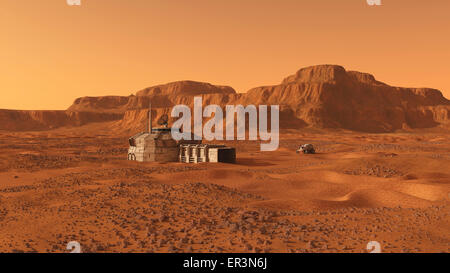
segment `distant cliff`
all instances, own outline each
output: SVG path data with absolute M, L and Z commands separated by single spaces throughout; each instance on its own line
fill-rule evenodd
M 22 111 L 0 110 L 0 130 L 19 130 L 15 128 L 36 130 L 66 126 L 79 126 L 91 122 L 114 121 L 111 126 L 114 130 L 131 131 L 145 128 L 146 113 L 143 109 L 147 109 L 150 101 L 155 112 L 154 119 L 165 113 L 169 113 L 173 105 L 182 104 L 192 106 L 194 96 L 203 96 L 203 104 L 217 104 L 223 106 L 229 104 L 280 105 L 280 128 L 289 128 L 313 127 L 322 128 L 338 128 L 364 132 L 392 132 L 399 129 L 429 128 L 442 125 L 446 126 L 450 124 L 450 101 L 445 98 L 440 91 L 428 88 L 411 88 L 393 87 L 378 81 L 370 74 L 353 71 L 346 71 L 343 67 L 335 65 L 319 65 L 301 69 L 293 75 L 287 77 L 278 85 L 253 88 L 246 93 L 237 93 L 231 87 L 191 81 L 181 81 L 150 87 L 137 92 L 136 95 L 126 96 L 85 97 L 76 99 L 67 111 Z
M 15 131 L 38 131 L 70 126 L 70 127 L 81 126 L 89 123 L 98 122 L 102 122 L 120 120 L 123 116 L 123 114 L 108 113 L 84 112 L 58 111 L 37 111 L 15 110 L 6 110 L 0 109 L 0 130 Z
M 403 88 L 390 86 L 375 80 L 372 75 L 353 71 L 346 71 L 342 66 L 328 65 L 322 65 L 301 69 L 295 74 L 284 79 L 280 85 L 254 88 L 247 92 L 245 96 L 245 101 L 257 104 L 277 104 L 284 105 L 293 111 L 293 118 L 301 119 L 310 126 L 325 128 L 339 128 L 367 132 L 390 132 L 403 128 L 422 128 L 433 127 L 443 123 L 448 123 L 450 119 L 450 101 L 443 97 L 442 93 L 438 90 L 425 88 Z

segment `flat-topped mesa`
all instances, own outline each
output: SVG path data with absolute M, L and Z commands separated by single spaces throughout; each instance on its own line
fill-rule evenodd
M 136 95 L 124 96 L 83 97 L 76 99 L 72 105 L 67 109 L 70 111 L 89 111 L 104 112 L 123 113 L 129 110 L 143 109 L 148 107 L 150 100 L 154 108 L 162 108 L 171 107 L 174 105 L 182 103 L 187 104 L 194 96 L 201 95 L 213 97 L 220 102 L 220 96 L 232 96 L 237 94 L 235 90 L 228 86 L 213 85 L 209 83 L 190 81 L 178 81 L 174 82 L 150 87 L 137 92 Z
M 289 76 L 282 81 L 282 84 L 301 83 L 339 83 L 352 81 L 362 83 L 368 84 L 387 85 L 376 80 L 372 74 L 355 71 L 346 71 L 344 67 L 337 65 L 332 65 L 326 64 L 324 65 L 320 65 L 312 66 L 300 69 L 293 75 Z
M 147 96 L 164 95 L 171 96 L 182 95 L 191 96 L 207 94 L 234 94 L 237 92 L 231 87 L 227 86 L 213 85 L 209 83 L 200 82 L 192 81 L 178 81 L 165 84 L 155 86 L 147 88 L 137 92 L 135 96 Z
M 253 98 L 260 97 L 270 98 L 275 96 L 282 103 L 293 104 L 301 101 L 310 102 L 314 101 L 318 102 L 330 99 L 334 100 L 336 96 L 344 96 L 348 99 L 356 99 L 362 96 L 374 101 L 374 97 L 380 97 L 380 99 L 392 102 L 401 100 L 406 101 L 411 105 L 421 106 L 440 105 L 449 105 L 450 101 L 446 99 L 439 90 L 430 88 L 407 88 L 390 86 L 382 82 L 376 80 L 372 74 L 355 71 L 346 71 L 344 67 L 337 65 L 330 65 L 326 64 L 303 68 L 299 70 L 294 74 L 284 79 L 280 85 L 260 87 L 251 89 L 246 93 Z
M 68 126 L 69 127 L 81 126 L 93 122 L 102 122 L 117 121 L 123 118 L 123 114 L 111 113 L 87 112 L 76 112 L 57 110 L 10 110 L 0 109 L 0 130 L 15 131 L 39 131 L 48 130 L 56 128 Z
M 81 97 L 74 100 L 73 104 L 66 110 L 71 111 L 90 111 L 101 112 L 105 109 L 109 110 L 109 112 L 114 112 L 114 109 L 121 113 L 122 109 L 121 108 L 127 105 L 129 101 L 129 97 L 123 96 L 103 96 L 95 97 L 85 96 L 87 97 Z
M 447 99 L 443 96 L 442 92 L 436 89 L 428 88 L 409 88 L 410 91 L 417 96 L 422 97 L 423 97 L 424 101 L 423 104 L 428 105 L 450 105 L 450 100 Z
M 347 75 L 352 79 L 355 81 L 362 83 L 368 84 L 379 85 L 385 85 L 387 84 L 377 81 L 375 78 L 372 74 L 355 71 L 347 71 Z
M 306 127 L 336 128 L 367 132 L 392 132 L 399 129 L 420 128 L 429 128 L 441 125 L 450 127 L 450 101 L 445 98 L 439 90 L 428 88 L 416 88 L 394 87 L 378 81 L 371 74 L 353 71 L 346 71 L 344 67 L 337 65 L 319 65 L 300 69 L 294 74 L 284 79 L 281 84 L 254 88 L 245 93 L 238 93 L 231 87 L 192 81 L 179 81 L 150 87 L 140 91 L 136 95 L 124 96 L 87 97 L 77 99 L 68 110 L 74 112 L 98 113 L 106 115 L 79 114 L 78 122 L 68 121 L 70 115 L 62 112 L 57 114 L 41 113 L 43 117 L 36 117 L 35 113 L 21 113 L 17 111 L 0 111 L 0 117 L 4 130 L 15 130 L 55 128 L 63 126 L 76 126 L 87 123 L 91 119 L 97 121 L 111 121 L 123 117 L 111 126 L 113 131 L 130 131 L 143 130 L 138 121 L 146 119 L 147 107 L 151 101 L 155 119 L 169 114 L 173 106 L 181 104 L 193 107 L 194 96 L 202 96 L 204 105 L 216 104 L 221 106 L 230 105 L 280 105 L 280 128 L 297 128 Z
M 390 132 L 404 128 L 424 128 L 435 127 L 441 124 L 450 124 L 450 101 L 445 98 L 439 90 L 428 88 L 407 88 L 390 86 L 384 83 L 377 81 L 373 75 L 354 71 L 346 71 L 342 66 L 332 65 L 319 65 L 301 69 L 296 73 L 286 78 L 279 85 L 258 87 L 248 91 L 245 97 L 247 103 L 266 104 L 279 104 L 283 114 L 283 108 L 288 117 L 284 120 L 294 121 L 298 120 L 299 124 L 303 123 L 307 126 L 326 128 L 337 128 L 368 132 Z
M 300 69 L 293 75 L 289 76 L 282 81 L 282 84 L 298 83 L 302 83 L 327 82 L 337 82 L 348 79 L 347 73 L 344 67 L 337 65 L 318 65 L 316 66 L 312 66 Z

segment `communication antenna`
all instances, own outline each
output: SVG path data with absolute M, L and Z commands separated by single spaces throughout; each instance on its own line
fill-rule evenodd
M 167 128 L 168 126 L 168 121 L 169 119 L 167 114 L 162 115 L 159 119 L 158 122 L 159 125 L 164 127 Z
M 151 135 L 152 131 L 152 112 L 151 114 L 152 110 L 151 112 L 152 109 L 151 102 L 149 104 L 148 119 L 148 131 Z

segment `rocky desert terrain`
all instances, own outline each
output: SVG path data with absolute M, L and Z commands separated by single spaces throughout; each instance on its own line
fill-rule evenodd
M 368 252 L 367 243 L 378 241 L 382 252 L 450 252 L 450 132 L 449 127 L 450 103 L 438 90 L 423 88 L 400 88 L 381 83 L 369 74 L 347 71 L 339 66 L 326 65 L 302 69 L 275 86 L 259 87 L 244 93 L 237 93 L 230 87 L 185 81 L 147 88 L 129 97 L 87 97 L 77 99 L 67 111 L 30 111 L 0 110 L 0 252 L 70 252 L 65 248 L 70 241 L 80 242 L 82 252 Z M 196 164 L 168 163 L 142 163 L 127 161 L 128 137 L 145 128 L 146 108 L 151 100 L 155 120 L 176 104 L 192 105 L 193 95 L 201 95 L 205 104 L 279 104 L 281 108 L 280 119 L 280 148 L 273 152 L 261 152 L 257 141 L 225 142 L 237 150 L 237 164 L 207 163 Z M 295 150 L 304 143 L 312 143 L 318 152 L 313 155 L 296 154 Z
M 139 163 L 126 161 L 126 137 L 95 134 L 88 137 L 76 131 L 65 130 L 57 132 L 21 133 L 1 133 L 0 190 L 0 252 L 67 252 L 66 243 L 78 240 L 84 252 L 365 252 L 368 241 L 379 241 L 383 252 L 448 252 L 450 248 L 449 230 L 450 154 L 449 135 L 436 133 L 375 134 L 371 135 L 348 132 L 319 132 L 291 131 L 283 133 L 280 150 L 273 152 L 260 152 L 255 142 L 235 143 L 238 153 L 237 164 L 206 163 L 196 164 L 168 163 Z M 316 155 L 295 154 L 295 147 L 306 142 L 315 144 L 318 151 Z

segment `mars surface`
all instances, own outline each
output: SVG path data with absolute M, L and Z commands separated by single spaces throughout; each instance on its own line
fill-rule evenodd
M 65 245 L 71 241 L 79 242 L 83 252 L 367 252 L 366 247 L 369 241 L 379 241 L 383 252 L 448 252 L 450 248 L 449 198 L 450 186 L 450 141 L 448 133 L 424 132 L 389 134 L 359 134 L 351 132 L 329 132 L 313 130 L 287 131 L 282 134 L 279 151 L 261 153 L 256 142 L 235 142 L 238 154 L 237 164 L 207 163 L 194 164 L 172 163 L 142 163 L 125 161 L 127 136 L 100 134 L 83 135 L 80 131 L 62 130 L 52 132 L 2 133 L 0 137 L 0 206 L 0 252 L 68 252 Z M 295 149 L 300 143 L 313 143 L 318 152 L 313 155 L 296 154 Z
M 74 241 L 80 244 L 82 252 L 188 252 L 211 253 L 230 252 L 247 253 L 372 252 L 369 242 L 378 242 L 383 252 L 450 252 L 450 102 L 434 89 L 392 87 L 376 80 L 371 74 L 348 71 L 339 66 L 324 65 L 302 69 L 282 81 L 279 85 L 255 88 L 245 93 L 236 93 L 233 88 L 189 81 L 178 82 L 147 88 L 127 97 L 86 97 L 77 99 L 66 111 L 32 111 L 0 110 L 0 252 L 69 252 L 67 244 Z M 187 164 L 175 162 L 165 163 L 127 161 L 128 137 L 145 130 L 148 104 L 152 102 L 155 121 L 178 103 L 192 105 L 193 97 L 201 95 L 205 104 L 280 105 L 280 141 L 278 151 L 261 152 L 259 141 L 234 141 L 214 142 L 236 148 L 236 164 L 214 163 Z M 314 145 L 315 154 L 300 154 L 295 151 L 305 143 Z

